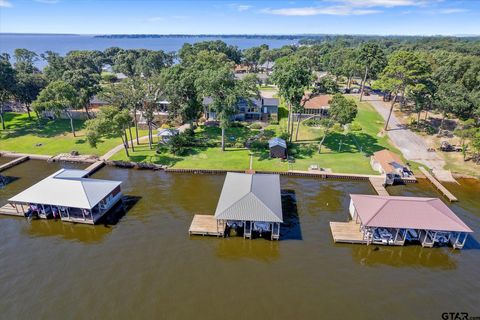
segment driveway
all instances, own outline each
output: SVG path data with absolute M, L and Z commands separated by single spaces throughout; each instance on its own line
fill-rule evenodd
M 420 163 L 437 172 L 440 174 L 443 169 L 445 162 L 437 152 L 428 152 L 427 149 L 429 148 L 425 140 L 420 136 L 405 127 L 397 118 L 393 112 L 392 114 L 389 123 L 387 134 L 393 143 L 399 148 L 406 159 Z M 369 102 L 384 119 L 386 122 L 390 108 L 390 102 L 383 102 L 382 97 L 374 95 L 364 97 L 364 100 Z

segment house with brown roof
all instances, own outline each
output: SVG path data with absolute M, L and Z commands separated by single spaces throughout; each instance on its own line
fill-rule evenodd
M 303 105 L 304 109 L 302 114 L 307 115 L 312 115 L 327 116 L 330 102 L 333 96 L 329 95 L 320 95 L 312 97 L 309 95 L 305 95 L 302 100 L 301 104 Z

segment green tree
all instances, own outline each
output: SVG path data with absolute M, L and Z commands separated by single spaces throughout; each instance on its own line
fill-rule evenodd
M 15 71 L 12 67 L 10 60 L 10 56 L 5 53 L 0 55 L 0 117 L 2 128 L 5 131 L 4 112 L 4 104 L 14 95 L 16 88 L 16 84 Z
M 71 110 L 77 103 L 76 101 L 77 97 L 75 88 L 66 82 L 59 80 L 50 83 L 40 92 L 36 100 L 31 104 L 36 113 L 40 114 L 45 111 L 53 113 L 58 118 L 62 113 L 66 114 L 69 119 L 73 136 L 76 136 Z
M 385 54 L 381 48 L 377 43 L 372 42 L 368 42 L 360 46 L 358 56 L 358 62 L 364 69 L 364 73 L 361 85 L 360 101 L 362 101 L 365 85 L 368 75 L 374 75 L 381 71 L 386 65 L 386 61 Z
M 307 59 L 300 57 L 293 57 L 291 58 L 282 58 L 277 60 L 272 76 L 273 81 L 279 87 L 279 94 L 283 99 L 287 105 L 289 110 L 288 118 L 287 131 L 290 137 L 290 141 L 292 140 L 293 132 L 293 111 L 300 113 L 302 107 L 301 103 L 306 90 L 312 86 L 313 76 Z
M 468 93 L 463 85 L 459 83 L 443 83 L 439 85 L 438 90 L 435 96 L 435 104 L 442 113 L 443 117 L 439 129 L 440 131 L 443 127 L 444 121 L 448 114 L 451 113 L 464 119 L 467 119 L 472 110 L 472 106 L 468 98 Z
M 323 144 L 332 126 L 337 123 L 343 126 L 352 122 L 356 117 L 358 110 L 356 103 L 352 100 L 347 98 L 340 93 L 335 94 L 330 102 L 330 107 L 328 111 L 328 118 L 323 121 L 324 129 L 324 133 L 318 149 L 320 154 Z
M 132 121 L 131 117 L 127 109 L 120 109 L 115 106 L 105 106 L 97 113 L 97 117 L 94 119 L 87 120 L 86 124 L 87 132 L 86 134 L 87 140 L 92 147 L 96 147 L 102 137 L 110 138 L 121 137 L 127 157 L 129 157 L 128 142 L 126 136 L 126 130 L 130 125 Z
M 30 107 L 33 101 L 36 99 L 40 92 L 47 84 L 46 80 L 42 74 L 30 73 L 26 73 L 22 72 L 17 74 L 17 82 L 15 90 L 15 96 L 17 100 L 25 105 L 29 118 L 31 118 L 31 109 Z
M 405 93 L 408 86 L 414 86 L 419 83 L 425 82 L 430 74 L 431 70 L 429 63 L 421 57 L 418 53 L 406 51 L 396 51 L 389 57 L 387 66 L 385 68 L 382 72 L 379 79 L 373 83 L 373 87 L 392 94 L 394 97 L 392 101 L 388 117 L 384 129 L 387 130 L 389 121 L 393 110 L 394 105 L 400 93 L 402 97 L 402 105 L 404 102 Z

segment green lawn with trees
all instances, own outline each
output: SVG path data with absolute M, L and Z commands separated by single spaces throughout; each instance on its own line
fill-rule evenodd
M 72 120 L 76 130 L 76 137 L 74 137 L 71 131 L 70 120 L 65 119 L 49 120 L 44 119 L 38 120 L 34 115 L 30 120 L 27 114 L 9 112 L 4 114 L 6 130 L 0 130 L 0 150 L 24 153 L 50 155 L 54 156 L 63 153 L 68 153 L 72 151 L 77 151 L 81 154 L 95 155 L 100 156 L 104 154 L 111 149 L 123 143 L 120 137 L 114 137 L 102 139 L 98 143 L 96 148 L 90 146 L 87 140 L 84 120 Z M 146 131 L 140 131 L 139 135 L 146 135 Z

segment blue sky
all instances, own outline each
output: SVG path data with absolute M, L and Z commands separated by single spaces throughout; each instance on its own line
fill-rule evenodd
M 37 33 L 119 34 L 297 34 L 308 33 L 355 34 L 455 35 L 464 34 L 480 34 L 480 0 L 342 0 L 308 1 L 166 1 L 93 0 L 0 0 L 0 32 Z

